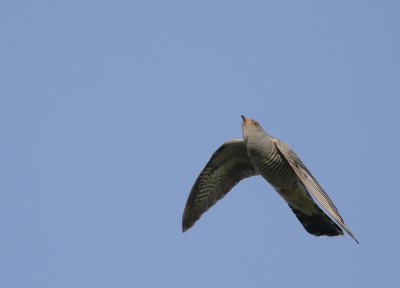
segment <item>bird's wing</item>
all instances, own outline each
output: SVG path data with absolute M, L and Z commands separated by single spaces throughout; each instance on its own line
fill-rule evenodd
M 343 229 L 358 243 L 358 241 L 344 222 L 337 209 L 327 194 L 312 175 L 300 159 L 283 141 L 275 140 L 276 147 L 277 147 L 281 154 L 288 162 L 307 189 L 317 200 L 323 207 Z
M 201 216 L 205 212 L 219 200 L 223 197 L 242 179 L 259 174 L 249 160 L 244 143 L 242 139 L 234 139 L 225 143 L 216 150 L 196 180 L 189 195 L 183 215 L 182 224 L 183 233 L 190 228 Z

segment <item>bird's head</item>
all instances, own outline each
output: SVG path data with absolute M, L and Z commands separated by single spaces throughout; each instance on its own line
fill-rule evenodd
M 265 133 L 264 131 L 258 122 L 250 118 L 244 117 L 246 116 L 241 115 L 242 119 L 243 119 L 242 124 L 242 126 L 243 138 L 245 142 L 249 142 L 247 141 L 253 142 L 252 140 L 256 139 L 259 137 L 264 135 Z

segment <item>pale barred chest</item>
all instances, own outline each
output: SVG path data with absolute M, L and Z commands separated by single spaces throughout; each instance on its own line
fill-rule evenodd
M 297 176 L 293 170 L 288 162 L 283 157 L 275 146 L 270 153 L 260 153 L 256 151 L 252 150 L 248 150 L 248 154 L 251 161 L 256 168 L 265 179 L 276 189 L 289 188 L 290 190 L 298 188 L 299 184 L 299 180 Z

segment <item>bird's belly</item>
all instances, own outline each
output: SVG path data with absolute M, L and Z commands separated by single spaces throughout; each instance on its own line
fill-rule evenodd
M 310 215 L 313 213 L 318 213 L 318 211 L 314 202 L 310 197 L 304 186 L 300 185 L 295 188 L 289 189 L 291 188 L 278 188 L 274 187 L 275 189 L 282 198 L 291 206 L 299 210 L 308 215 Z
M 316 212 L 315 206 L 303 184 L 288 162 L 275 150 L 272 153 L 263 157 L 252 157 L 253 155 L 249 155 L 253 164 L 267 182 L 269 182 L 284 200 L 293 207 L 305 212 L 307 215 Z M 260 161 L 257 159 L 264 159 Z

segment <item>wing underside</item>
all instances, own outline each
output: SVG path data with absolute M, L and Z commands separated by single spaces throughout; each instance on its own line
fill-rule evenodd
M 191 227 L 201 216 L 205 212 L 219 200 L 223 197 L 241 180 L 248 177 L 258 175 L 258 173 L 249 160 L 245 146 L 242 139 L 234 139 L 225 143 L 216 150 L 209 161 L 201 172 L 193 186 L 188 198 L 185 208 L 182 221 L 182 228 L 184 232 Z

